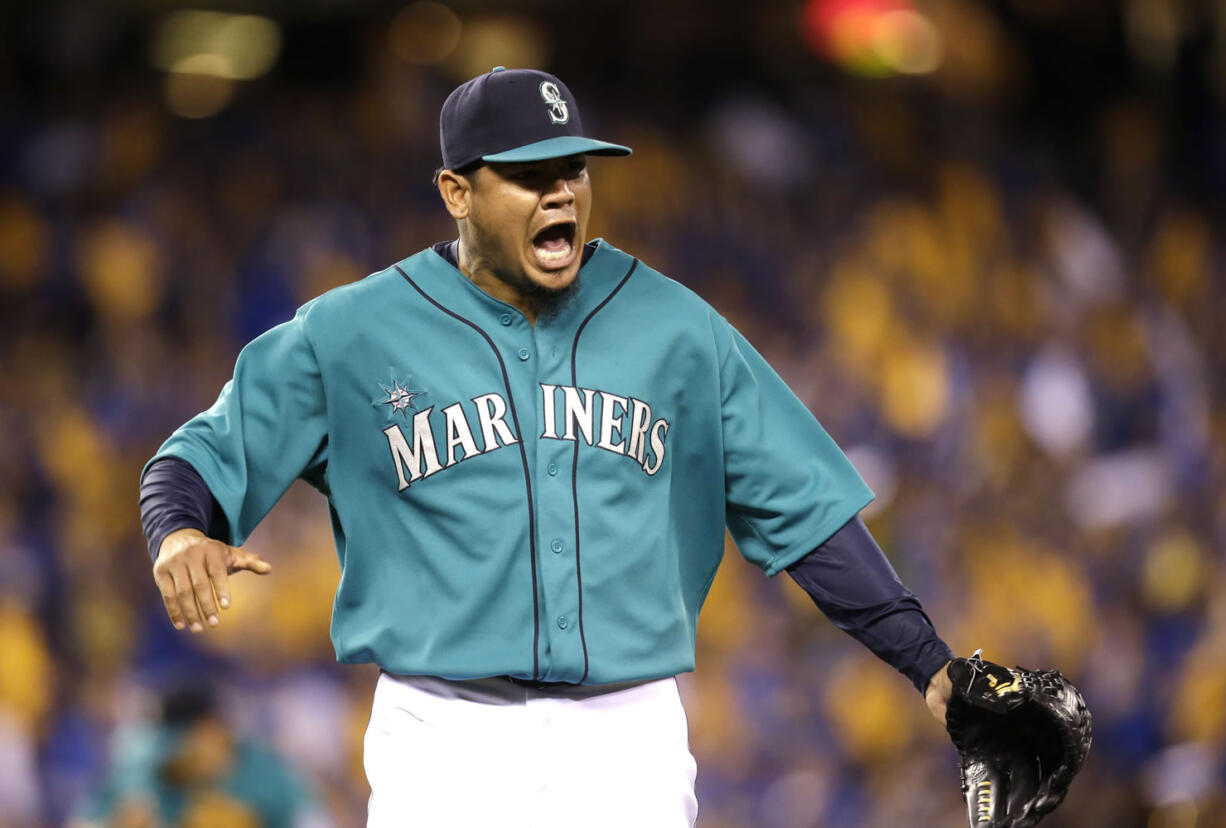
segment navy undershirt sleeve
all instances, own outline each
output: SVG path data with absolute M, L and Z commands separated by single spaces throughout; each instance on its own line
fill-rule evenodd
M 821 611 L 838 627 L 862 643 L 879 657 L 908 677 L 921 694 L 925 692 L 931 678 L 954 654 L 938 635 L 916 596 L 902 582 L 858 515 L 847 523 L 819 547 L 787 569 L 792 578 L 807 592 Z
M 141 481 L 139 499 L 141 521 L 151 557 L 156 560 L 161 544 L 170 533 L 179 529 L 192 528 L 208 533 L 219 511 L 216 501 L 203 479 L 192 465 L 177 457 L 164 457 L 151 464 Z

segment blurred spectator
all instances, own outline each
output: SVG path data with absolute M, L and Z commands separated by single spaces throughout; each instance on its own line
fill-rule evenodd
M 169 691 L 162 697 L 160 720 L 117 732 L 107 775 L 87 795 L 73 828 L 154 828 L 165 825 L 206 828 L 322 828 L 329 824 L 310 797 L 304 784 L 280 757 L 236 733 L 224 717 L 211 690 L 196 683 Z

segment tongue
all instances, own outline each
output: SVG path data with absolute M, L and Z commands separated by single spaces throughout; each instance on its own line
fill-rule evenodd
M 536 247 L 551 252 L 557 252 L 565 250 L 570 247 L 569 232 L 564 226 L 553 226 L 542 231 L 537 236 L 534 243 Z

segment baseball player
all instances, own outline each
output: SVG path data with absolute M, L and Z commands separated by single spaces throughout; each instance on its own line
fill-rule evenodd
M 339 662 L 375 662 L 381 670 L 364 747 L 370 788 L 369 825 L 693 826 L 695 766 L 674 676 L 693 669 L 696 620 L 731 532 L 742 555 L 771 575 L 788 571 L 828 617 L 910 678 L 940 720 L 951 690 L 944 667 L 953 656 L 856 516 L 873 495 L 830 437 L 752 346 L 700 297 L 604 240 L 587 238 L 592 193 L 586 157 L 630 155 L 630 148 L 589 138 L 570 90 L 552 74 L 499 67 L 456 88 L 441 108 L 438 192 L 459 233 L 360 281 L 321 295 L 245 347 L 216 403 L 174 432 L 142 472 L 141 507 L 157 584 L 174 627 L 199 632 L 217 624 L 229 602 L 228 574 L 272 568 L 240 545 L 296 478 L 306 479 L 327 499 L 341 567 L 330 632 Z

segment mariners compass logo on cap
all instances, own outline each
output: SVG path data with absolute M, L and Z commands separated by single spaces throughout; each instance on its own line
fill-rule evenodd
M 496 67 L 492 71 L 471 79 L 454 90 L 445 101 L 440 114 L 440 141 L 443 167 L 458 170 L 483 161 L 512 163 L 538 161 L 578 154 L 601 155 L 630 155 L 630 148 L 588 137 L 583 129 L 579 108 L 574 96 L 562 81 L 553 75 L 537 70 Z M 542 103 L 548 117 L 541 117 Z
M 566 101 L 562 97 L 557 85 L 549 81 L 543 81 L 539 87 L 542 99 L 545 101 L 551 122 L 555 124 L 564 124 L 570 119 Z

